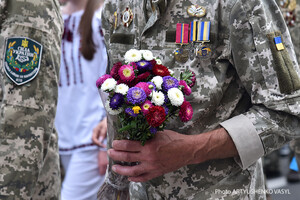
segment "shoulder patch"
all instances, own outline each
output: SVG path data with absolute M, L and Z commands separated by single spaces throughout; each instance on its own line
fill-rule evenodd
M 29 38 L 23 37 L 15 37 L 11 38 L 7 38 L 5 47 L 4 56 L 4 69 L 6 74 L 14 83 L 18 85 L 22 85 L 34 79 L 39 72 L 42 53 L 42 45 L 39 43 Z

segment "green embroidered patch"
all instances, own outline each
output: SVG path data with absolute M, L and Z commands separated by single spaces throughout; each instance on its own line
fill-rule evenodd
M 4 64 L 4 69 L 6 74 L 15 84 L 20 85 L 24 84 L 30 81 L 35 78 L 38 73 L 40 68 L 40 64 L 42 53 L 42 45 L 35 41 L 29 38 L 23 37 L 16 37 L 12 38 L 7 38 L 6 43 L 5 49 Z

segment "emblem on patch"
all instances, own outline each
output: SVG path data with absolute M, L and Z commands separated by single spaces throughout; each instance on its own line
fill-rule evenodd
M 13 38 L 8 38 L 6 41 L 4 61 L 4 69 L 6 74 L 15 84 L 20 85 L 24 84 L 30 81 L 35 78 L 38 73 L 40 68 L 40 64 L 42 53 L 42 45 L 35 41 L 29 38 L 23 37 L 15 37 Z
M 206 58 L 211 57 L 212 53 L 213 53 L 211 49 L 205 46 L 203 46 L 197 50 L 197 55 L 203 58 Z
M 188 16 L 189 15 L 193 17 L 202 17 L 206 15 L 206 9 L 203 7 L 195 4 L 190 6 L 187 9 Z

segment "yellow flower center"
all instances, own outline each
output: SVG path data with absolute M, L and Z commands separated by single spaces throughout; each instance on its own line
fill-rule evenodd
M 139 114 L 140 110 L 141 110 L 140 106 L 135 106 L 131 109 L 134 111 L 134 114 Z
M 125 77 L 129 77 L 131 74 L 131 70 L 127 69 L 125 69 L 123 70 L 123 74 Z

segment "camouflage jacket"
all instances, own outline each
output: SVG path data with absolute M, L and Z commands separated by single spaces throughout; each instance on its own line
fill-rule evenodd
M 57 142 L 57 135 L 54 129 L 54 120 L 56 108 L 59 66 L 60 62 L 60 44 L 62 33 L 62 21 L 59 9 L 59 4 L 57 0 L 30 1 L 22 0 L 0 0 L 0 106 L 0 199 L 59 199 L 60 193 L 60 175 Z
M 300 42 L 299 38 L 300 34 L 300 0 L 293 0 L 289 1 L 285 0 L 277 0 L 278 5 L 281 9 L 283 16 L 289 29 L 297 59 L 298 60 L 298 64 L 300 64 Z M 297 160 L 298 162 L 298 166 L 300 166 L 300 139 L 296 139 L 298 140 L 292 141 L 291 145 L 290 145 L 296 155 Z
M 131 199 L 149 200 L 168 199 L 265 199 L 263 176 L 260 157 L 280 147 L 292 139 L 300 136 L 300 72 L 287 28 L 276 2 L 272 0 L 234 0 L 230 1 L 212 0 L 180 0 L 176 1 L 166 0 L 147 1 L 133 0 L 118 1 L 112 0 L 105 2 L 103 13 L 103 26 L 110 63 L 108 69 L 115 63 L 123 60 L 124 53 L 131 48 L 151 50 L 154 54 L 162 60 L 163 64 L 175 71 L 190 69 L 196 73 L 197 77 L 196 85 L 191 96 L 186 99 L 193 104 L 194 114 L 192 121 L 187 123 L 176 121 L 171 122 L 169 129 L 185 134 L 199 134 L 223 126 L 231 136 L 239 153 L 239 157 L 220 160 L 213 160 L 195 165 L 189 165 L 145 183 L 131 183 Z M 211 22 L 210 29 L 210 41 L 206 43 L 190 43 L 181 47 L 189 53 L 186 62 L 175 58 L 175 52 L 180 49 L 180 45 L 175 43 L 176 23 L 190 23 L 194 20 Z M 206 15 L 199 18 L 192 13 L 188 14 L 187 9 L 196 4 L 206 9 Z M 126 9 L 132 10 L 133 15 L 132 22 L 128 27 L 122 17 Z M 113 120 L 108 119 L 108 134 L 114 131 Z M 275 37 L 283 41 L 275 44 Z

